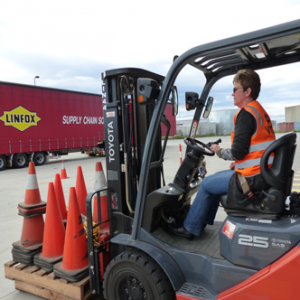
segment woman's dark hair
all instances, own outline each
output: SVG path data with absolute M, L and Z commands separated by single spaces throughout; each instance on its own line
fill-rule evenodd
M 253 100 L 256 100 L 258 98 L 260 91 L 260 85 L 261 87 L 260 79 L 259 75 L 254 71 L 250 69 L 243 69 L 238 71 L 233 80 L 233 83 L 237 81 L 239 81 L 240 82 L 242 86 L 244 91 L 248 88 L 251 88 L 251 96 Z

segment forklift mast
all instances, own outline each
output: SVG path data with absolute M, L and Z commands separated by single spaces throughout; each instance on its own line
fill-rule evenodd
M 108 71 L 102 74 L 103 83 L 102 88 L 103 105 L 105 129 L 105 145 L 107 172 L 107 180 L 110 227 L 110 234 L 111 238 L 121 233 L 130 233 L 132 229 L 134 211 L 139 182 L 139 177 L 148 130 L 156 104 L 156 99 L 163 81 L 164 77 L 148 71 L 137 69 L 129 68 L 127 69 L 117 69 Z M 147 183 L 147 194 L 161 187 L 162 161 L 161 129 L 154 135 L 155 141 L 155 147 L 151 159 L 151 167 L 149 179 Z M 169 122 L 163 116 L 162 120 L 168 129 L 167 134 L 170 128 Z M 120 252 L 121 249 L 111 249 L 112 257 Z

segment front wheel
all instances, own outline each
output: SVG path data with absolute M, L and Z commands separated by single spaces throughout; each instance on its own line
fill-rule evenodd
M 104 277 L 103 288 L 104 286 L 104 297 L 108 300 L 154 300 L 171 300 L 175 299 L 174 291 L 168 278 L 160 267 L 150 256 L 139 250 L 131 249 L 122 253 L 111 261 L 106 270 Z
M 42 165 L 44 164 L 46 160 L 46 156 L 44 152 L 36 152 L 33 157 L 33 160 L 36 166 Z
M 27 166 L 28 162 L 28 158 L 26 154 L 22 153 L 18 153 L 13 156 L 13 166 L 16 168 L 22 168 Z

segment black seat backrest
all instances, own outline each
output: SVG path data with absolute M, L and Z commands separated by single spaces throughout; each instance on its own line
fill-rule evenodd
M 283 192 L 286 196 L 290 195 L 292 183 L 292 177 L 293 173 L 292 168 L 295 152 L 296 146 L 295 142 L 297 137 L 296 133 L 290 133 L 283 136 L 272 143 L 265 151 L 262 157 L 260 166 L 261 168 L 261 173 L 265 181 L 269 184 L 274 188 Z M 268 168 L 268 161 L 272 153 L 274 153 L 274 160 L 271 168 Z

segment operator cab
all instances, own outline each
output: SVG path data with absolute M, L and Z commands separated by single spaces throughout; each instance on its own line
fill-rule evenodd
M 189 207 L 191 198 L 197 191 L 201 182 L 197 169 L 202 165 L 205 156 L 212 155 L 206 145 L 195 139 L 198 126 L 201 126 L 200 121 L 201 116 L 208 117 L 213 103 L 212 98 L 208 96 L 211 89 L 217 81 L 227 76 L 236 74 L 239 69 L 248 69 L 258 70 L 283 65 L 299 61 L 300 59 L 299 36 L 291 34 L 287 35 L 283 30 L 270 34 L 265 41 L 250 34 L 241 36 L 240 43 L 232 40 L 229 48 L 229 39 L 212 43 L 209 51 L 203 46 L 196 47 L 179 56 L 174 56 L 174 62 L 164 81 L 164 87 L 171 87 L 179 73 L 186 65 L 192 66 L 204 74 L 206 80 L 200 96 L 194 92 L 186 92 L 185 99 L 185 106 L 188 111 L 194 110 L 189 137 L 185 141 L 187 148 L 186 156 L 172 183 L 153 191 L 146 196 L 143 216 L 142 227 L 151 232 L 160 225 L 161 219 L 166 223 L 179 222 L 184 219 Z M 273 142 L 265 152 L 261 160 L 261 170 L 264 181 L 270 185 L 269 189 L 260 191 L 259 200 L 255 202 L 249 197 L 243 204 L 235 203 L 225 195 L 220 198 L 220 202 L 229 216 L 240 217 L 251 217 L 259 219 L 277 219 L 286 214 L 285 199 L 290 195 L 294 172 L 292 168 L 296 146 L 296 133 L 291 133 Z M 272 167 L 268 168 L 268 158 L 273 152 L 275 156 Z M 160 94 L 158 98 L 158 103 L 166 97 Z
M 271 35 L 267 31 L 262 30 L 252 34 L 246 34 L 239 37 L 239 41 L 227 39 L 209 44 L 209 50 L 206 45 L 193 48 L 182 55 L 176 58 L 174 63 L 169 73 L 164 82 L 166 86 L 174 80 L 175 75 L 186 65 L 192 66 L 202 72 L 207 80 L 200 96 L 196 93 L 187 91 L 185 100 L 186 110 L 195 110 L 189 137 L 189 142 L 193 144 L 198 126 L 201 126 L 200 121 L 202 113 L 203 107 L 206 107 L 206 114 L 202 116 L 206 118 L 210 111 L 212 104 L 208 96 L 211 89 L 217 81 L 229 75 L 234 75 L 241 69 L 250 69 L 257 70 L 284 65 L 300 61 L 299 33 L 295 34 L 291 33 L 287 34 L 285 30 L 289 25 L 292 26 L 293 22 L 281 27 L 274 27 L 274 31 Z M 294 172 L 292 169 L 296 146 L 296 134 L 292 133 L 284 136 L 272 143 L 265 152 L 261 160 L 261 170 L 262 176 L 267 184 L 269 184 L 269 189 L 260 191 L 259 201 L 253 202 L 250 198 L 241 205 L 235 203 L 225 195 L 221 197 L 220 202 L 229 216 L 248 217 L 254 217 L 260 219 L 278 219 L 286 213 L 285 206 L 286 199 L 291 193 Z M 179 178 L 175 178 L 173 184 L 180 187 L 185 186 L 180 182 L 181 174 L 180 169 L 178 171 Z M 268 159 L 273 152 L 274 154 L 274 161 L 272 167 L 268 168 Z M 199 155 L 199 165 L 204 159 Z M 269 34 L 267 38 L 259 33 Z M 187 156 L 189 153 L 190 144 L 187 151 Z M 210 155 L 206 153 L 202 155 Z

